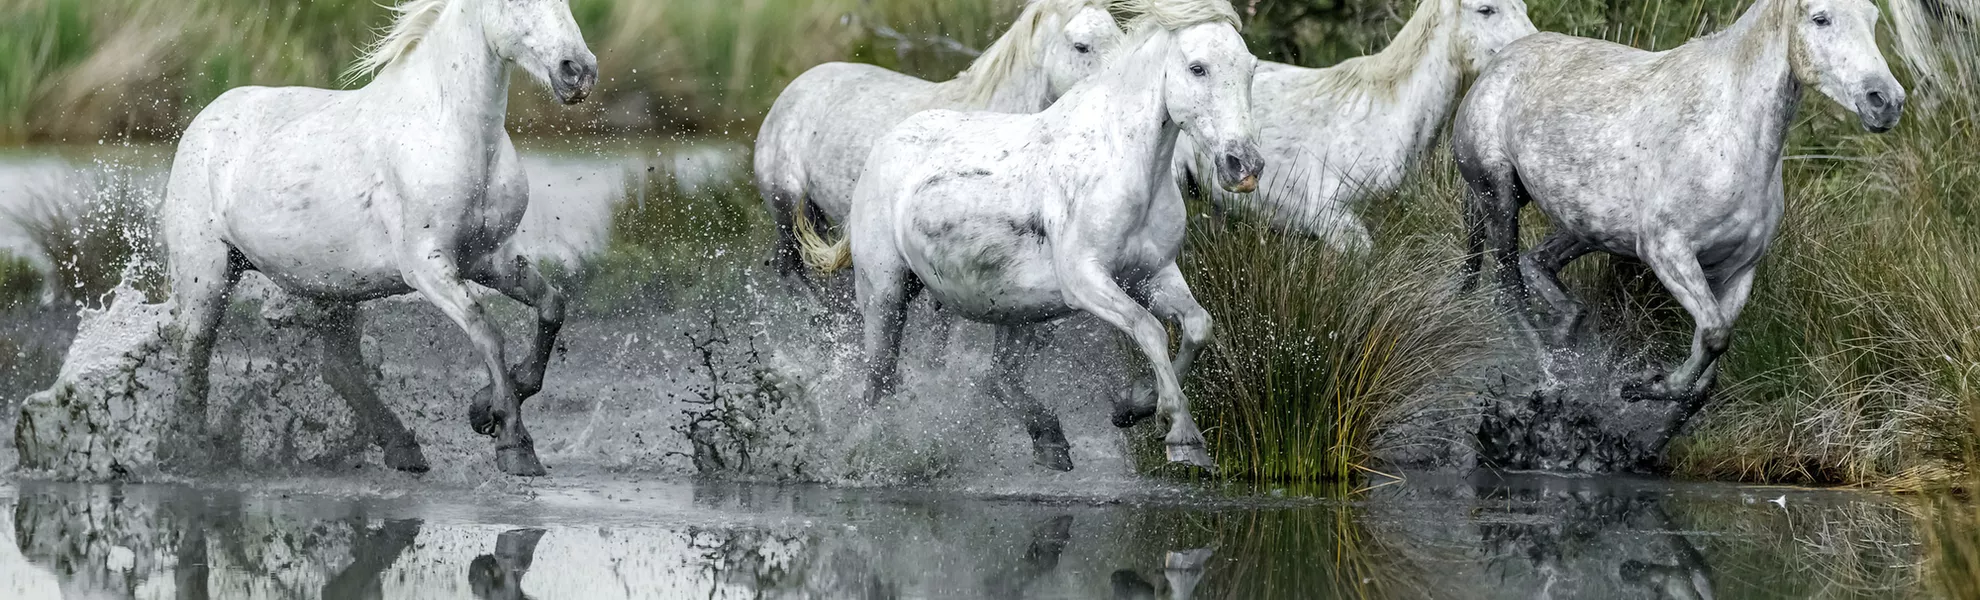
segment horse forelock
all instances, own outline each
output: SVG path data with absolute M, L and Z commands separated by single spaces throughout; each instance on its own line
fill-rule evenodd
M 1173 31 L 1203 23 L 1224 22 L 1241 31 L 1242 20 L 1234 7 L 1226 0 L 1110 0 L 1109 10 L 1118 17 L 1124 17 L 1124 26 L 1130 33 L 1130 42 L 1139 41 L 1151 34 L 1144 30 L 1155 28 L 1166 31 Z
M 1035 0 L 1028 3 L 1008 30 L 952 81 L 952 92 L 955 98 L 965 104 L 979 107 L 987 105 L 1000 87 L 1016 76 L 1023 66 L 1030 65 L 1035 61 L 1037 38 L 1045 33 L 1040 29 L 1048 16 L 1058 16 L 1061 27 L 1080 11 L 1089 7 L 1105 9 L 1105 0 Z
M 1315 95 L 1373 95 L 1391 96 L 1412 73 L 1440 29 L 1449 17 L 1456 0 L 1422 0 L 1404 26 L 1383 50 L 1375 54 L 1354 58 L 1322 71 L 1313 83 Z
M 430 32 L 442 13 L 455 0 L 404 0 L 388 9 L 397 14 L 391 24 L 379 30 L 380 38 L 364 49 L 357 60 L 347 69 L 342 78 L 345 84 L 349 85 L 377 72 L 395 62 L 410 51 Z

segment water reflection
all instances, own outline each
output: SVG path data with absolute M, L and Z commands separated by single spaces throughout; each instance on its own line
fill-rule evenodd
M 544 529 L 518 529 L 501 533 L 497 539 L 495 553 L 478 555 L 470 564 L 468 570 L 468 580 L 475 597 L 484 600 L 523 600 L 531 597 L 522 592 L 521 581 L 531 566 L 538 541 L 546 534 Z
M 476 504 L 465 490 L 390 500 L 275 495 L 180 487 L 24 484 L 15 492 L 0 487 L 0 504 L 12 504 L 11 537 L 19 554 L 0 547 L 0 596 L 138 598 L 952 598 L 1104 597 L 1128 599 L 1393 597 L 1582 598 L 1845 597 L 1921 593 L 1913 526 L 1888 499 L 1844 493 L 1792 492 L 1784 507 L 1767 501 L 1780 492 L 1635 481 L 1492 476 L 1467 480 L 1419 480 L 1338 500 L 1237 499 L 1217 496 L 1154 497 L 1119 503 L 1056 499 L 1006 501 L 931 492 L 642 482 L 635 493 L 616 487 L 492 505 Z

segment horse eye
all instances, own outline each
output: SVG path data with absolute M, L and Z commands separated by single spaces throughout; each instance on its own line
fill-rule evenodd
M 1491 6 L 1485 6 L 1478 9 L 1477 12 L 1482 15 L 1486 16 L 1490 16 L 1496 13 L 1496 9 Z
M 1201 77 L 1207 75 L 1207 68 L 1201 64 L 1193 64 L 1189 67 L 1191 74 Z
M 1828 27 L 1831 23 L 1830 17 L 1825 13 L 1818 13 L 1813 18 L 1813 23 L 1819 27 Z
M 1072 46 L 1077 52 L 1083 54 L 1091 52 L 1091 47 L 1087 44 L 1083 43 L 1076 43 Z

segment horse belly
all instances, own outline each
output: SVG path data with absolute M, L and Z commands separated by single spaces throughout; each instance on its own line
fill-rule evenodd
M 915 248 L 909 253 L 911 266 L 926 290 L 946 308 L 972 320 L 995 323 L 1025 323 L 1055 319 L 1073 311 L 1064 298 L 1049 246 L 1042 235 L 1022 235 L 1000 240 L 988 236 L 963 234 L 912 236 L 921 238 L 910 242 Z
M 359 184 L 339 183 L 332 178 L 308 184 L 277 180 L 273 185 L 237 187 L 237 198 L 225 207 L 226 241 L 248 259 L 252 266 L 288 290 L 321 297 L 372 298 L 410 291 L 403 281 L 390 228 L 378 219 L 373 208 L 378 191 Z

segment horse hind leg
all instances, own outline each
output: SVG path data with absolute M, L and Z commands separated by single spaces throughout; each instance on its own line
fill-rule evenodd
M 996 365 L 987 376 L 988 389 L 999 402 L 1014 412 L 1032 439 L 1035 463 L 1057 471 L 1070 471 L 1073 467 L 1069 453 L 1070 446 L 1064 435 L 1061 421 L 1036 398 L 1022 388 L 1023 359 L 1036 353 L 1044 341 L 1037 326 L 999 326 L 997 332 L 994 361 Z
M 247 261 L 229 245 L 217 239 L 175 242 L 170 248 L 171 284 L 177 304 L 176 326 L 179 334 L 179 355 L 181 363 L 177 394 L 177 421 L 172 428 L 182 438 L 167 446 L 167 462 L 198 464 L 211 459 L 212 444 L 207 434 L 208 401 L 211 359 L 220 324 L 228 304 L 232 289 Z
M 902 333 L 905 324 L 907 304 L 919 293 L 920 285 L 898 257 L 877 253 L 855 272 L 856 294 L 864 323 L 863 345 L 867 361 L 868 377 L 866 401 L 869 406 L 877 406 L 884 399 L 894 394 L 899 382 L 898 366 Z
M 412 433 L 377 396 L 369 381 L 361 354 L 362 316 L 356 305 L 348 302 L 320 302 L 318 306 L 326 316 L 316 328 L 322 344 L 322 378 L 344 399 L 356 418 L 357 424 L 383 452 L 385 464 L 390 468 L 415 474 L 427 472 L 430 467 L 417 440 Z
M 540 392 L 551 356 L 565 318 L 566 300 L 562 291 L 549 281 L 526 256 L 515 255 L 512 260 L 490 259 L 484 268 L 475 269 L 473 280 L 535 309 L 537 316 L 537 328 L 527 360 L 509 369 L 519 404 Z M 480 434 L 493 436 L 498 433 L 499 425 L 492 412 L 496 394 L 492 383 L 475 394 L 469 412 L 471 429 Z
M 1526 286 L 1547 303 L 1556 318 L 1552 338 L 1555 345 L 1564 345 L 1569 342 L 1581 323 L 1585 313 L 1583 305 L 1564 290 L 1558 278 L 1558 272 L 1569 263 L 1593 251 L 1593 248 L 1581 242 L 1574 236 L 1562 231 L 1554 231 L 1542 242 L 1520 257 L 1520 271 Z

